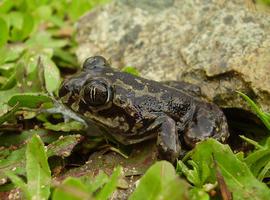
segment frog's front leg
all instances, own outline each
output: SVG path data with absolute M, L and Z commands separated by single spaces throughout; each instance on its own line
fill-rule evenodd
M 178 134 L 175 121 L 171 118 L 165 114 L 161 114 L 154 122 L 152 125 L 154 126 L 159 125 L 157 137 L 157 145 L 159 156 L 162 160 L 163 159 L 173 162 L 179 157 L 180 153 L 180 149 L 181 149 L 179 141 Z

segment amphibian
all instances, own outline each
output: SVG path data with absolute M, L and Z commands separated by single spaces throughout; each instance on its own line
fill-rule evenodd
M 162 83 L 146 79 L 113 69 L 105 58 L 98 56 L 88 58 L 84 63 L 82 71 L 64 81 L 59 91 L 59 96 L 64 104 L 82 117 L 85 121 L 94 126 L 99 133 L 112 136 L 117 141 L 125 145 L 135 144 L 156 137 L 159 156 L 163 159 L 174 161 L 179 155 L 182 149 L 193 148 L 197 142 L 205 139 L 211 137 L 223 142 L 228 138 L 229 134 L 226 119 L 223 113 L 215 104 L 206 102 L 192 95 L 189 90 L 188 84 L 184 86 L 175 82 L 169 86 L 168 83 Z

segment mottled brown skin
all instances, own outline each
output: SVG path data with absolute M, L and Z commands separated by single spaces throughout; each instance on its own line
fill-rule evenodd
M 122 144 L 127 145 L 141 142 L 151 138 L 157 138 L 157 145 L 160 157 L 173 162 L 180 155 L 181 147 L 190 148 L 194 147 L 197 142 L 205 139 L 211 137 L 223 142 L 228 138 L 229 134 L 226 119 L 222 111 L 214 104 L 205 102 L 193 96 L 192 87 L 187 84 L 172 82 L 171 87 L 166 84 L 134 76 L 124 72 L 117 71 L 112 69 L 106 59 L 100 56 L 95 56 L 87 59 L 84 63 L 82 71 L 70 78 L 64 81 L 59 91 L 59 95 L 63 103 L 80 115 L 88 122 L 90 126 L 94 126 L 99 133 L 109 135 Z

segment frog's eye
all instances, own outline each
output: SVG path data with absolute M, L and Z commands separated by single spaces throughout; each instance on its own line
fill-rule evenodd
M 101 68 L 110 66 L 109 62 L 103 57 L 101 56 L 92 56 L 94 57 L 90 57 L 86 59 L 83 65 L 83 69 L 86 70 L 91 70 L 101 67 Z
M 84 93 L 83 97 L 86 102 L 91 106 L 99 106 L 104 105 L 110 101 L 111 93 L 111 91 L 107 84 L 103 82 L 96 80 L 94 80 L 86 85 L 84 89 Z

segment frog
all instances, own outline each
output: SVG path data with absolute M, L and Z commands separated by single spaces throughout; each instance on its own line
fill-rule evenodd
M 64 105 L 83 118 L 97 135 L 108 136 L 123 145 L 130 145 L 137 144 L 150 139 L 155 139 L 159 158 L 167 160 L 174 163 L 182 153 L 195 147 L 197 143 L 208 138 L 214 138 L 219 141 L 225 143 L 229 135 L 228 127 L 226 117 L 220 108 L 214 103 L 208 102 L 197 96 L 198 90 L 194 92 L 194 87 L 177 81 L 169 82 L 159 82 L 134 75 L 112 68 L 110 62 L 101 56 L 93 56 L 86 59 L 82 66 L 82 70 L 63 81 L 59 91 L 59 97 Z

